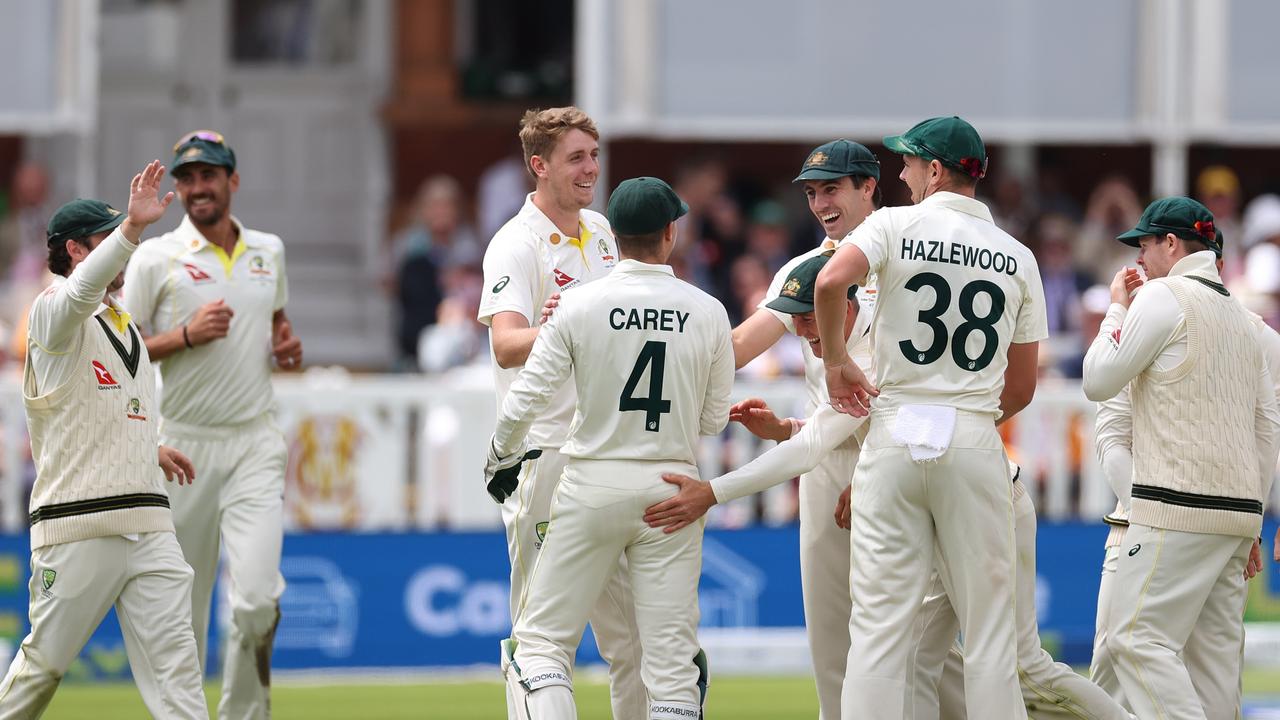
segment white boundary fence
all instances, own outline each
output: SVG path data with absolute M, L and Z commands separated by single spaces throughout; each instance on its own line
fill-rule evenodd
M 278 420 L 291 445 L 286 496 L 288 528 L 333 530 L 488 529 L 500 526 L 499 510 L 482 489 L 480 472 L 495 414 L 491 376 L 486 366 L 437 377 L 351 375 L 340 369 L 315 368 L 300 376 L 277 376 Z M 1075 383 L 1045 381 L 1031 406 L 1011 422 L 1006 434 L 1010 451 L 1023 468 L 1023 477 L 1042 515 L 1051 519 L 1095 519 L 1113 508 L 1114 497 L 1100 474 L 1093 446 L 1094 408 Z M 0 460 L 0 519 L 6 532 L 25 529 L 26 500 L 33 475 L 18 384 L 10 377 L 0 385 Z M 794 518 L 795 488 L 785 483 L 759 498 L 746 498 L 716 509 L 710 520 L 714 526 L 731 527 L 755 522 L 784 523 Z M 719 440 L 705 439 L 699 460 L 704 478 L 749 461 L 773 444 L 759 441 L 734 423 Z M 763 397 L 781 414 L 802 415 L 805 394 L 801 380 L 789 379 L 768 382 L 738 382 L 733 398 Z

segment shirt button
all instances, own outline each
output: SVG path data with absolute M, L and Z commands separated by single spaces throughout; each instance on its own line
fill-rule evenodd
M 561 236 L 557 233 L 553 233 L 550 237 L 550 242 L 554 245 L 558 245 L 561 240 Z

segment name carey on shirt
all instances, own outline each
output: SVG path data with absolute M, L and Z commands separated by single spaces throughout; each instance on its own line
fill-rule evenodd
M 903 237 L 901 248 L 901 260 L 915 260 L 973 267 L 1014 276 L 1018 267 L 1016 258 L 999 251 L 951 242 L 916 240 Z
M 669 309 L 645 308 L 634 308 L 626 309 L 615 307 L 609 311 L 609 322 L 611 327 L 616 330 L 651 330 L 683 333 L 690 313 Z

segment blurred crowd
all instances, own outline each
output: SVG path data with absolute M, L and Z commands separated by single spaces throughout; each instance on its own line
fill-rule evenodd
M 399 307 L 398 369 L 437 372 L 460 365 L 488 362 L 486 329 L 474 320 L 482 289 L 480 267 L 487 239 L 518 210 L 532 186 L 518 156 L 511 156 L 487 169 L 473 198 L 449 176 L 429 177 L 419 190 L 411 223 L 392 238 L 387 250 L 386 285 Z M 1134 226 L 1144 207 L 1144 200 L 1127 177 L 1104 178 L 1085 199 L 1070 196 L 1043 178 L 1027 182 L 1007 175 L 979 188 L 1000 226 L 1032 249 L 1040 263 L 1051 338 L 1042 348 L 1041 367 L 1046 377 L 1080 378 L 1083 356 L 1109 305 L 1108 284 L 1121 265 L 1135 266 L 1135 252 L 1113 238 Z M 689 160 L 672 175 L 673 187 L 691 208 L 680 224 L 679 242 L 672 263 L 678 275 L 719 297 L 735 324 L 752 313 L 774 274 L 791 257 L 814 247 L 823 237 L 818 223 L 808 216 L 800 197 L 773 196 L 753 184 L 733 177 L 720 159 L 705 157 Z M 1224 277 L 1230 290 L 1274 327 L 1280 327 L 1280 194 L 1263 194 L 1246 202 L 1236 173 L 1221 164 L 1201 171 L 1192 192 L 1212 210 L 1225 237 Z M 798 342 L 782 342 L 741 371 L 751 378 L 803 375 L 803 361 Z
M 533 184 L 515 153 L 485 169 L 474 190 L 443 174 L 427 178 L 418 190 L 407 222 L 384 243 L 382 285 L 396 311 L 395 342 L 397 371 L 435 373 L 461 366 L 488 363 L 487 330 L 475 320 L 482 289 L 481 265 L 487 241 L 521 207 Z M 1108 284 L 1120 265 L 1134 265 L 1134 252 L 1113 238 L 1135 224 L 1145 202 L 1128 178 L 1107 177 L 1085 198 L 1072 197 L 1044 179 L 1021 180 L 1005 175 L 979 186 L 999 225 L 1031 248 L 1039 260 L 1052 339 L 1044 345 L 1041 364 L 1046 377 L 1080 378 L 1083 355 L 1109 304 Z M 678 275 L 719 297 L 735 324 L 752 313 L 776 271 L 791 257 L 814 247 L 823 237 L 818 223 L 808 214 L 799 192 L 776 194 L 730 172 L 720 158 L 709 156 L 689 159 L 672 174 L 673 187 L 691 208 L 680 224 L 680 237 L 672 263 Z M 1219 164 L 1204 169 L 1194 181 L 1193 193 L 1212 210 L 1225 238 L 1224 277 L 1230 290 L 1274 327 L 1280 327 L 1280 195 L 1267 193 L 1246 200 L 1235 172 Z M 47 280 L 45 226 L 53 209 L 48 172 L 36 163 L 19 164 L 0 192 L 0 352 L 5 359 L 22 359 L 25 309 Z M 800 345 L 790 336 L 742 370 L 747 377 L 763 379 L 804 374 Z

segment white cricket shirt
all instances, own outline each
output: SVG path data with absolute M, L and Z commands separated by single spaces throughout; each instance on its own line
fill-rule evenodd
M 499 229 L 490 242 L 483 259 L 484 291 L 478 313 L 478 321 L 489 326 L 497 313 L 510 311 L 521 313 L 532 327 L 540 320 L 542 307 L 552 294 L 575 288 L 607 275 L 618 262 L 615 240 L 607 220 L 601 214 L 585 209 L 579 212 L 579 238 L 565 237 L 554 224 L 534 203 L 531 192 L 518 214 Z M 533 447 L 558 448 L 565 442 L 573 416 L 576 397 L 572 383 L 565 383 L 529 429 L 529 441 Z M 492 360 L 498 409 L 521 368 L 503 369 Z
M 522 368 L 502 404 L 495 435 L 495 450 L 501 457 L 515 451 L 537 417 L 572 375 L 577 392 L 577 407 L 563 452 L 570 459 L 696 462 L 697 436 L 718 434 L 727 425 L 734 371 L 731 331 L 725 308 L 715 298 L 675 277 L 670 267 L 627 260 L 620 262 L 607 283 L 594 283 L 566 292 L 553 318 L 542 327 L 526 365 Z
M 1048 336 L 1043 292 L 1037 264 L 1030 250 L 996 226 L 986 205 L 974 199 L 950 192 L 936 192 L 915 206 L 884 208 L 873 213 L 839 243 L 856 245 L 867 256 L 878 293 L 871 333 L 875 371 L 874 383 L 882 393 L 872 402 L 877 409 L 908 404 L 944 404 L 961 410 L 998 416 L 1009 344 L 1036 342 Z
M 272 408 L 271 364 L 272 320 L 275 311 L 284 308 L 288 296 L 283 243 L 278 236 L 248 229 L 233 217 L 239 236 L 231 256 L 207 240 L 186 216 L 176 230 L 142 244 L 129 263 L 125 276 L 124 301 L 145 334 L 156 335 L 191 322 L 200 306 L 222 298 L 234 312 L 227 337 L 190 349 L 184 348 L 159 361 L 163 383 L 161 412 L 165 419 L 195 425 L 233 425 L 253 420 Z

